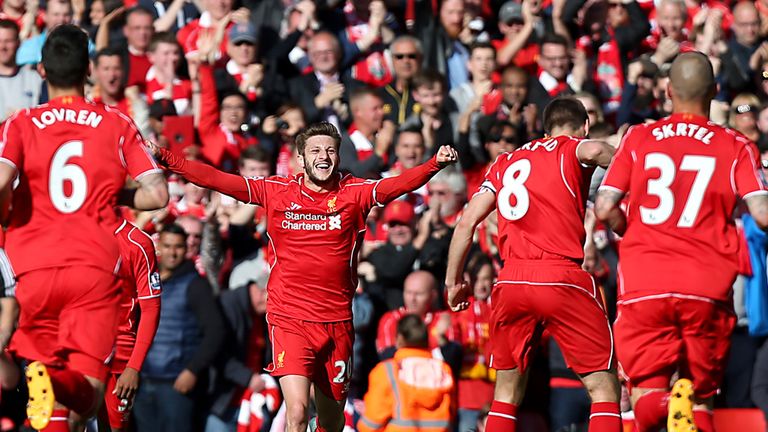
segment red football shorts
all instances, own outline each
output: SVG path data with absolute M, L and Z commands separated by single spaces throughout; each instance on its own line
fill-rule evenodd
M 617 312 L 617 318 L 614 324 L 618 360 L 624 373 L 633 387 L 646 388 L 668 388 L 673 374 L 678 369 L 682 377 L 691 378 L 696 396 L 706 398 L 715 394 L 721 382 L 730 345 L 730 337 L 736 321 L 734 313 L 726 306 L 704 298 L 695 298 L 666 294 L 664 298 L 646 297 L 619 302 Z
M 554 337 L 561 349 L 568 366 L 579 374 L 608 370 L 614 366 L 613 351 L 613 342 L 610 325 L 604 308 L 601 291 L 597 289 L 591 276 L 573 263 L 551 263 L 531 264 L 508 263 L 503 273 L 503 279 L 498 281 L 492 292 L 491 343 L 491 367 L 502 370 L 519 368 L 522 372 L 527 369 L 531 355 L 545 328 Z
M 46 365 L 65 367 L 105 382 L 110 369 L 108 364 L 113 352 L 119 317 L 119 285 L 116 275 L 86 266 L 74 266 L 36 270 L 19 275 L 16 296 L 21 311 L 18 328 L 13 337 L 10 350 L 23 359 L 42 361 Z
M 117 380 L 126 366 L 125 362 L 114 362 L 111 371 L 107 380 L 106 391 L 104 397 L 104 404 L 101 411 L 106 411 L 106 416 L 112 429 L 116 429 L 127 430 L 129 425 L 130 414 L 133 402 L 132 400 L 124 399 L 119 399 L 113 392 L 115 388 Z M 101 417 L 104 418 L 103 412 Z
M 352 370 L 352 352 L 354 333 L 351 320 L 336 322 L 310 322 L 268 313 L 267 320 L 273 351 L 272 363 L 265 369 L 273 376 L 299 375 L 309 378 L 315 385 L 317 390 L 321 391 L 328 397 L 338 401 L 346 399 Z

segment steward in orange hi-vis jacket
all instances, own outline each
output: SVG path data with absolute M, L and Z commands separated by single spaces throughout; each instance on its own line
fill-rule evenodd
M 370 374 L 369 389 L 364 399 L 365 409 L 357 425 L 359 432 L 383 431 L 394 432 L 416 431 L 425 432 L 447 432 L 451 430 L 455 409 L 455 385 L 450 368 L 443 360 L 433 358 L 428 348 L 428 335 L 426 326 L 420 317 L 413 315 L 406 315 L 398 322 L 397 333 L 397 350 L 393 358 L 379 363 Z

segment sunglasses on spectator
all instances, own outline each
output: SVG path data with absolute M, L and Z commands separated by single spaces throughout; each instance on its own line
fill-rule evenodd
M 754 112 L 758 111 L 758 107 L 747 104 L 742 104 L 733 108 L 733 112 L 739 114 L 743 114 L 751 112 Z
M 509 144 L 514 144 L 518 141 L 517 140 L 515 136 L 490 135 L 488 138 L 488 142 L 505 142 Z
M 762 161 L 761 159 L 761 164 L 763 169 L 768 169 L 768 160 L 763 159 Z
M 394 58 L 399 60 L 406 59 L 414 60 L 418 59 L 419 55 L 416 53 L 398 53 L 393 55 Z
M 233 44 L 238 47 L 245 45 L 251 46 L 255 46 L 256 45 L 251 42 L 247 41 L 242 40 L 244 41 L 238 41 Z

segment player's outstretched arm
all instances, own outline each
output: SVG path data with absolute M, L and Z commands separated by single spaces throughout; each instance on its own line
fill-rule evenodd
M 595 205 L 595 214 L 597 219 L 605 223 L 615 232 L 622 236 L 626 230 L 626 216 L 619 206 L 619 204 L 625 193 L 609 188 L 602 188 L 598 190 Z
M 615 148 L 604 141 L 594 140 L 583 140 L 578 146 L 576 151 L 577 157 L 581 163 L 594 166 L 595 165 L 607 168 L 611 161 L 615 152 Z
M 380 204 L 384 204 L 404 194 L 417 189 L 427 183 L 431 177 L 445 167 L 454 163 L 459 159 L 455 149 L 447 145 L 443 145 L 432 159 L 420 165 L 404 171 L 400 175 L 383 179 L 379 181 L 375 191 L 376 195 L 376 199 Z
M 759 228 L 764 231 L 768 231 L 768 195 L 764 194 L 758 194 L 744 198 L 749 211 Z
M 162 173 L 150 173 L 138 179 L 139 187 L 134 189 L 124 189 L 119 198 L 119 204 L 134 208 L 138 210 L 157 210 L 163 208 L 168 204 L 169 196 L 167 183 Z
M 465 209 L 459 222 L 454 230 L 449 249 L 445 284 L 448 295 L 448 304 L 454 312 L 466 309 L 469 305 L 467 300 L 470 293 L 469 284 L 463 279 L 463 271 L 466 257 L 472 243 L 473 236 L 478 224 L 486 218 L 495 208 L 495 194 L 489 190 L 484 190 L 474 195 Z
M 217 191 L 230 196 L 243 202 L 249 203 L 260 204 L 250 192 L 248 181 L 244 177 L 226 173 L 204 163 L 193 161 L 189 161 L 184 158 L 156 145 L 153 143 L 149 143 L 149 148 L 153 155 L 162 164 L 175 173 L 181 175 L 189 181 L 199 186 Z

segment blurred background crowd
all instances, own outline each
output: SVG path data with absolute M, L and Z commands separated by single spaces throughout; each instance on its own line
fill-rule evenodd
M 134 120 L 145 137 L 193 158 L 245 176 L 290 175 L 298 171 L 293 138 L 306 124 L 323 120 L 336 124 L 342 135 L 341 168 L 366 179 L 393 176 L 432 157 L 440 145 L 449 144 L 459 150 L 460 166 L 440 173 L 424 187 L 370 214 L 359 266 L 359 287 L 354 300 L 355 356 L 347 414 L 350 431 L 362 410 L 372 368 L 395 353 L 398 320 L 409 313 L 422 317 L 429 331 L 429 348 L 450 367 L 455 380 L 451 417 L 459 431 L 482 430 L 483 414 L 491 401 L 494 376 L 487 354 L 490 291 L 499 267 L 495 214 L 483 223 L 465 271 L 475 293 L 472 307 L 458 314 L 446 311 L 442 287 L 451 231 L 495 156 L 542 136 L 541 113 L 548 100 L 571 93 L 584 103 L 591 122 L 590 136 L 617 144 L 628 126 L 667 116 L 672 108 L 665 94 L 668 67 L 678 53 L 695 50 L 708 54 L 720 84 L 711 112 L 712 121 L 735 128 L 758 145 L 768 170 L 768 0 L 742 1 L 681 0 L 241 0 L 2 0 L 0 10 L 0 119 L 48 99 L 36 67 L 47 32 L 61 23 L 78 23 L 92 38 L 92 70 L 87 96 L 120 109 Z M 174 430 L 255 430 L 280 430 L 279 391 L 262 370 L 272 359 L 265 318 L 265 290 L 269 274 L 265 218 L 261 210 L 170 176 L 171 204 L 161 212 L 125 213 L 126 218 L 150 234 L 177 224 L 155 240 L 164 284 L 195 282 L 184 300 L 163 303 L 159 335 L 166 325 L 182 336 L 154 340 L 133 409 L 137 431 L 156 430 L 159 418 L 180 419 Z M 768 414 L 768 283 L 766 279 L 766 236 L 745 221 L 744 273 L 735 286 L 734 306 L 739 316 L 728 371 L 717 403 L 721 407 L 758 407 Z M 586 391 L 565 364 L 555 342 L 545 337 L 538 349 L 519 426 L 523 430 L 567 430 L 587 423 L 590 406 Z M 610 317 L 615 318 L 617 237 L 599 225 L 591 227 L 584 263 L 604 291 Z M 3 395 L 4 427 L 19 423 L 16 397 Z M 179 375 L 189 372 L 195 378 L 180 390 L 172 385 Z M 177 368 L 168 367 L 168 356 L 182 356 Z

